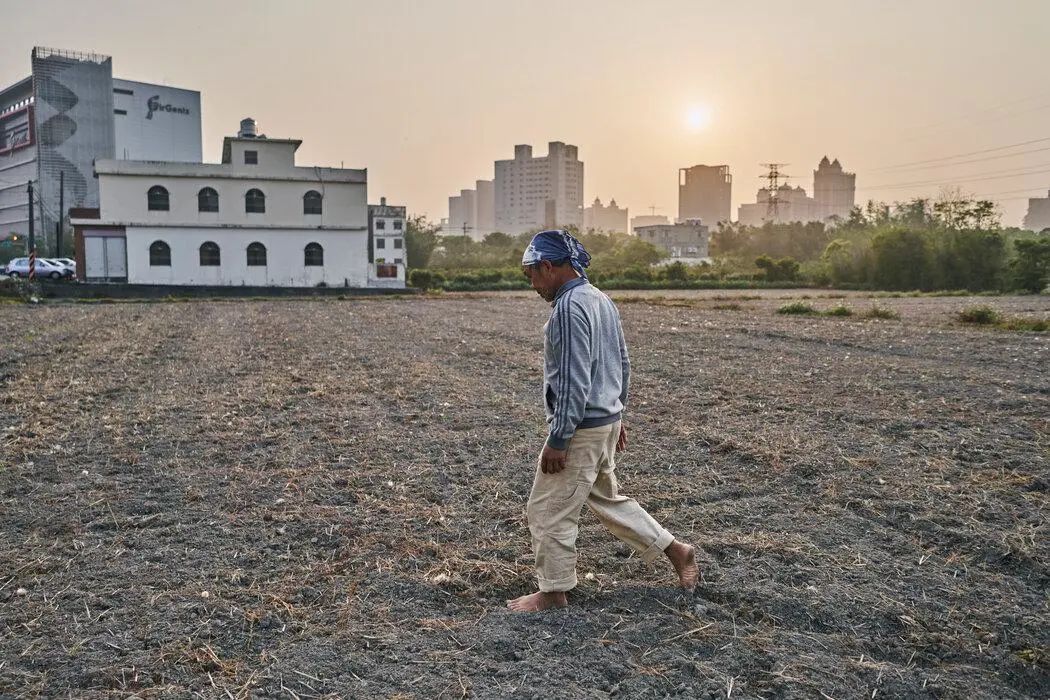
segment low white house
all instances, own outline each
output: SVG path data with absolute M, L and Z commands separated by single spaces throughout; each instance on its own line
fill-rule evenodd
M 245 119 L 237 136 L 224 138 L 221 164 L 99 160 L 94 164 L 100 192 L 100 207 L 94 219 L 82 211 L 74 212 L 79 277 L 87 281 L 125 281 L 132 284 L 285 286 L 290 287 L 334 286 L 363 287 L 369 285 L 367 170 L 297 166 L 294 159 L 300 140 L 273 139 L 257 135 L 254 120 Z

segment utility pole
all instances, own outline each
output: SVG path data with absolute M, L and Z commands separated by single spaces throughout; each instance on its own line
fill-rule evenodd
M 55 257 L 58 258 L 62 257 L 61 249 L 64 219 L 64 170 L 60 172 L 60 204 L 58 221 L 56 224 L 56 238 Z
M 785 167 L 788 163 L 761 163 L 762 166 L 768 168 L 768 174 L 759 177 L 766 180 L 769 197 L 767 204 L 766 220 L 769 221 L 777 222 L 779 217 L 779 187 L 781 179 L 788 180 L 791 176 L 780 171 L 780 168 Z
M 35 255 L 36 257 L 34 222 L 33 182 L 29 181 L 27 186 L 28 196 L 28 200 L 29 226 L 28 231 L 29 265 L 29 281 L 35 280 Z

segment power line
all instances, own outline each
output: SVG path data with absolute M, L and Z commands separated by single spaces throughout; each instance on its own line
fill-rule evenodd
M 1046 147 L 1013 153 L 986 157 L 950 163 L 912 167 L 901 169 L 902 172 L 908 172 L 920 170 L 934 169 L 975 163 L 1026 155 L 1039 152 L 1050 151 L 1050 146 Z
M 889 183 L 884 185 L 857 187 L 856 190 L 877 190 L 900 189 L 911 187 L 934 185 L 950 185 L 963 182 L 970 182 L 1003 179 L 1048 173 L 1050 170 L 1020 171 L 1011 169 L 1002 171 L 994 171 L 987 173 L 976 173 L 981 177 L 954 178 L 949 180 L 939 179 L 897 183 Z M 1043 168 L 1050 166 L 1049 162 L 1028 167 L 1038 167 Z
M 917 165 L 954 160 L 960 158 L 976 155 L 1004 150 L 1038 143 L 1042 143 L 1050 141 L 1050 137 L 1047 137 L 1028 141 L 997 147 L 937 158 L 930 159 L 892 165 L 870 169 L 869 172 L 876 172 L 897 169 Z

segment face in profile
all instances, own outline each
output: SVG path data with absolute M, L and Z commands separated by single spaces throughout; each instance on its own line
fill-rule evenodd
M 541 261 L 533 265 L 523 266 L 523 271 L 531 286 L 545 301 L 550 302 L 554 300 L 558 287 L 554 277 L 554 269 L 549 261 Z

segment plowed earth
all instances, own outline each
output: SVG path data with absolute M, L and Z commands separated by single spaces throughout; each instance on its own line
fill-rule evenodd
M 679 537 L 703 548 L 704 581 L 694 596 L 675 591 L 669 565 L 647 566 L 585 514 L 580 539 L 580 584 L 566 610 L 514 617 L 503 601 L 533 589 L 524 507 L 544 429 L 540 400 L 542 300 L 521 294 L 404 299 L 0 305 L 0 693 L 6 697 L 368 697 L 1033 698 L 1050 696 L 1047 534 L 1050 413 L 1050 336 L 959 326 L 952 313 L 977 301 L 963 298 L 880 299 L 900 320 L 792 317 L 774 313 L 790 293 L 741 296 L 701 292 L 673 302 L 650 295 L 620 304 L 635 369 L 629 420 L 631 443 L 617 469 L 622 486 Z M 1021 297 L 984 300 L 1010 313 L 1046 318 L 1050 298 Z M 873 302 L 854 294 L 844 302 L 861 311 Z M 818 309 L 841 301 L 815 297 Z

